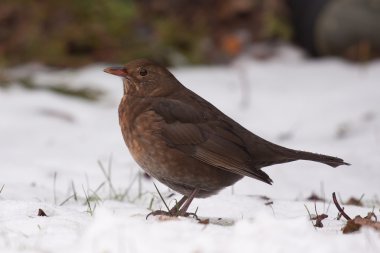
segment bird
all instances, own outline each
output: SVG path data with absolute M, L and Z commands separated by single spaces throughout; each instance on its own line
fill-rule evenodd
M 123 82 L 123 95 L 118 109 L 119 123 L 124 140 L 133 158 L 142 169 L 149 175 L 183 196 L 169 211 L 156 210 L 151 213 L 155 215 L 182 216 L 190 215 L 187 211 L 194 198 L 205 198 L 216 194 L 223 189 L 234 184 L 244 177 L 253 178 L 268 184 L 272 184 L 272 180 L 262 169 L 263 167 L 300 160 L 306 160 L 323 163 L 332 167 L 337 167 L 341 165 L 350 165 L 341 158 L 282 147 L 266 140 L 254 134 L 226 115 L 210 103 L 183 85 L 166 67 L 147 59 L 138 59 L 121 66 L 105 68 L 104 72 L 121 77 Z

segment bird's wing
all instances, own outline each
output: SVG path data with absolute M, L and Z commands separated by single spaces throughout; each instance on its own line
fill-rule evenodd
M 163 118 L 163 125 L 160 134 L 170 147 L 175 148 L 183 152 L 192 157 L 210 165 L 237 174 L 254 178 L 270 184 L 272 181 L 267 174 L 259 169 L 250 166 L 251 157 L 245 146 L 244 140 L 233 131 L 233 127 L 224 120 L 207 111 L 198 110 L 190 105 L 176 100 L 167 99 L 152 104 L 152 110 Z

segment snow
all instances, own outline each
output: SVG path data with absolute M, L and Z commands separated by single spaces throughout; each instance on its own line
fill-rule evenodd
M 374 252 L 380 252 L 380 233 L 367 228 L 351 235 L 343 235 L 341 229 L 346 221 L 336 219 L 337 211 L 331 200 L 331 193 L 335 191 L 342 200 L 363 195 L 364 207 L 344 205 L 347 214 L 364 216 L 373 209 L 379 215 L 380 145 L 380 62 L 357 65 L 335 59 L 311 60 L 286 54 L 273 60 L 259 61 L 243 58 L 228 66 L 207 66 L 175 68 L 173 72 L 182 83 L 211 102 L 242 125 L 264 138 L 284 146 L 342 157 L 353 165 L 334 169 L 322 164 L 302 161 L 264 168 L 275 182 L 271 186 L 246 178 L 215 196 L 205 199 L 196 199 L 189 208 L 203 218 L 210 218 L 210 224 L 199 224 L 195 219 L 185 218 L 163 220 L 157 217 L 144 218 L 150 211 L 150 206 L 154 209 L 165 208 L 150 180 L 140 176 L 138 167 L 132 159 L 123 142 L 118 123 L 117 107 L 122 93 L 121 80 L 102 72 L 103 66 L 92 66 L 76 71 L 54 71 L 43 69 L 18 68 L 12 74 L 32 74 L 36 83 L 43 85 L 66 83 L 72 87 L 91 87 L 103 90 L 105 94 L 100 101 L 91 102 L 42 90 L 26 90 L 17 86 L 0 90 L 0 188 L 5 185 L 0 194 L 0 252 L 81 252 L 85 253 L 122 252 Z M 313 228 L 305 204 L 311 213 L 326 213 L 329 217 L 323 221 L 324 228 Z M 181 197 L 156 182 L 170 206 Z M 327 199 L 326 203 L 305 200 L 314 192 Z M 111 187 L 99 166 L 98 161 L 104 166 L 107 174 L 110 167 Z M 41 208 L 49 217 L 36 216 Z M 92 197 L 88 206 L 85 195 Z

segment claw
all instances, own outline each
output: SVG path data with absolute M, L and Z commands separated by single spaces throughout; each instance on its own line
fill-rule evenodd
M 160 210 L 157 210 L 150 212 L 146 217 L 147 220 L 151 215 L 155 216 L 160 215 L 170 217 L 190 217 L 195 219 L 199 221 L 201 221 L 200 220 L 196 214 L 197 213 L 189 213 L 187 212 L 183 214 L 181 214 L 178 212 L 174 213 L 166 211 Z
M 152 216 L 162 215 L 171 217 L 175 217 L 177 215 L 174 215 L 170 212 L 165 211 L 161 210 L 156 210 L 154 211 L 153 211 L 148 214 L 147 213 L 146 220 L 147 220 L 149 216 L 154 215 Z
M 200 220 L 196 214 L 197 213 L 190 213 L 186 212 L 190 204 L 195 196 L 198 192 L 199 191 L 198 189 L 194 189 L 190 195 L 189 197 L 185 196 L 171 209 L 170 209 L 166 206 L 168 210 L 168 211 L 157 210 L 155 211 L 150 212 L 146 217 L 147 220 L 150 215 L 156 216 L 157 215 L 161 215 L 169 217 L 192 217 L 199 221 L 201 221 Z M 163 197 L 160 194 L 161 198 Z

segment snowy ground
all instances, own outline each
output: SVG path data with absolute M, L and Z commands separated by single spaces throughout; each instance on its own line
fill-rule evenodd
M 85 253 L 108 252 L 359 252 L 380 252 L 380 233 L 370 229 L 363 229 L 358 233 L 343 235 L 340 230 L 345 223 L 344 219 L 336 221 L 337 209 L 330 204 L 332 192 L 337 192 L 343 202 L 350 197 L 360 198 L 363 193 L 364 207 L 344 205 L 350 216 L 365 215 L 375 207 L 374 212 L 379 215 L 380 201 L 380 61 L 360 66 L 334 59 L 313 61 L 287 56 L 264 62 L 241 60 L 230 66 L 172 69 L 182 83 L 213 103 L 227 114 L 258 135 L 284 146 L 342 157 L 353 166 L 334 168 L 311 162 L 297 162 L 264 168 L 274 181 L 274 185 L 270 186 L 251 179 L 244 179 L 232 187 L 211 198 L 194 200 L 190 212 L 198 208 L 198 215 L 211 219 L 209 224 L 199 224 L 194 220 L 184 218 L 166 221 L 153 217 L 146 220 L 145 216 L 152 209 L 165 208 L 155 190 L 151 180 L 138 176 L 139 170 L 124 145 L 118 125 L 117 108 L 122 92 L 121 80 L 102 72 L 103 66 L 95 66 L 76 71 L 18 70 L 17 74 L 32 74 L 34 82 L 40 85 L 66 83 L 73 87 L 91 86 L 103 90 L 106 94 L 97 103 L 40 90 L 27 90 L 18 86 L 0 90 L 0 186 L 0 226 L 0 252 L 81 252 Z M 330 215 L 324 222 L 324 229 L 314 229 L 304 205 L 314 214 L 314 202 L 305 200 L 314 192 L 328 201 L 315 203 L 318 212 Z M 165 186 L 158 185 L 170 205 L 182 196 L 171 194 Z M 112 188 L 97 162 L 104 166 L 107 174 L 110 166 Z M 37 216 L 39 208 L 46 212 L 48 217 Z

